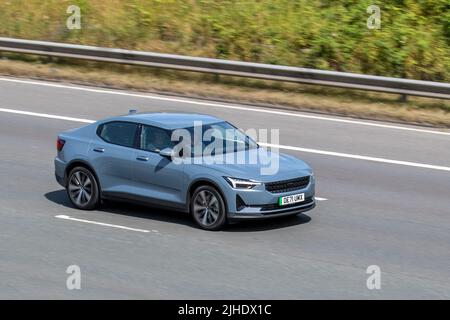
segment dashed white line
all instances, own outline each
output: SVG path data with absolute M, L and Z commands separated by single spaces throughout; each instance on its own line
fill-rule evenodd
M 450 167 L 427 164 L 405 161 L 382 158 L 337 152 L 306 148 L 291 146 L 280 145 L 265 143 L 260 142 L 259 144 L 263 146 L 274 148 L 297 151 L 331 156 L 347 158 L 392 164 L 436 170 L 445 171 L 450 171 Z M 77 118 L 55 115 L 17 110 L 4 108 L 0 108 L 0 112 L 4 112 L 24 115 L 55 119 L 63 120 L 80 122 L 85 123 L 92 123 L 96 121 L 87 119 Z
M 83 91 L 104 94 L 109 94 L 134 97 L 140 98 L 183 103 L 219 108 L 233 109 L 252 112 L 265 113 L 277 115 L 325 121 L 344 123 L 358 125 L 377 127 L 398 130 L 411 131 L 425 133 L 429 134 L 446 135 L 450 136 L 450 132 L 424 129 L 402 126 L 354 120 L 350 119 L 336 118 L 292 112 L 276 110 L 270 110 L 262 108 L 257 108 L 242 106 L 237 106 L 229 104 L 223 104 L 211 102 L 207 102 L 185 99 L 171 97 L 167 97 L 147 94 L 141 94 L 115 90 L 97 89 L 85 87 L 37 81 L 14 79 L 4 78 L 0 78 L 0 81 L 36 85 L 58 88 Z
M 327 201 L 328 199 L 327 198 L 315 197 L 315 200 L 320 201 Z
M 156 230 L 149 230 L 132 228 L 124 226 L 106 223 L 82 219 L 75 218 L 65 215 L 56 215 L 55 218 L 85 223 L 99 225 L 107 227 L 109 227 L 121 229 L 138 232 L 147 233 L 153 232 L 154 233 L 158 233 L 158 231 Z

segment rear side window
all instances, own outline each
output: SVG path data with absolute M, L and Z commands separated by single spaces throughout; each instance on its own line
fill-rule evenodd
M 174 142 L 171 141 L 171 132 L 167 130 L 160 128 L 144 125 L 142 128 L 141 139 L 140 144 L 140 148 L 147 151 L 158 152 L 166 148 L 174 146 Z
M 98 134 L 102 139 L 109 143 L 115 144 L 127 147 L 134 147 L 135 143 L 135 140 L 138 128 L 138 124 L 127 122 L 111 122 L 103 124 L 99 127 Z

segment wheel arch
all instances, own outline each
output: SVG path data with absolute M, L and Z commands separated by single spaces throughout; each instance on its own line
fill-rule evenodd
M 187 197 L 186 201 L 188 213 L 190 210 L 190 204 L 192 196 L 194 192 L 197 188 L 201 186 L 206 185 L 210 186 L 217 190 L 221 196 L 225 205 L 225 209 L 227 213 L 228 211 L 228 205 L 227 200 L 222 190 L 218 184 L 214 181 L 208 178 L 199 178 L 193 181 L 192 181 L 187 190 L 186 197 Z
M 74 159 L 67 164 L 64 174 L 64 184 L 67 185 L 67 183 L 68 175 L 73 168 L 78 167 L 83 167 L 91 171 L 95 178 L 99 189 L 100 195 L 101 197 L 101 187 L 99 179 L 97 174 L 92 166 L 87 161 L 80 159 Z

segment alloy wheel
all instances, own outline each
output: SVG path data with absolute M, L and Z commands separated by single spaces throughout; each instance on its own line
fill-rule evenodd
M 92 187 L 92 182 L 88 175 L 84 172 L 80 171 L 75 171 L 71 176 L 69 182 L 68 188 L 70 197 L 73 202 L 79 206 L 84 206 L 88 204 L 92 197 L 93 190 Z
M 196 196 L 194 200 L 193 208 L 193 212 L 197 219 L 202 225 L 206 226 L 210 226 L 214 224 L 218 220 L 220 212 L 220 207 L 219 202 L 215 195 L 211 192 L 207 190 L 201 190 Z

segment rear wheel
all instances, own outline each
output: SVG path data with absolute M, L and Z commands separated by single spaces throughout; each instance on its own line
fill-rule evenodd
M 76 208 L 84 210 L 90 210 L 94 209 L 98 206 L 99 202 L 99 189 L 98 184 L 94 176 L 90 170 L 84 167 L 76 167 L 71 170 L 68 176 L 67 185 L 66 190 L 68 195 L 71 202 Z
M 210 186 L 201 186 L 194 191 L 190 203 L 190 211 L 196 223 L 202 228 L 208 230 L 219 230 L 226 224 L 226 207 L 223 199 L 220 193 L 214 188 Z

